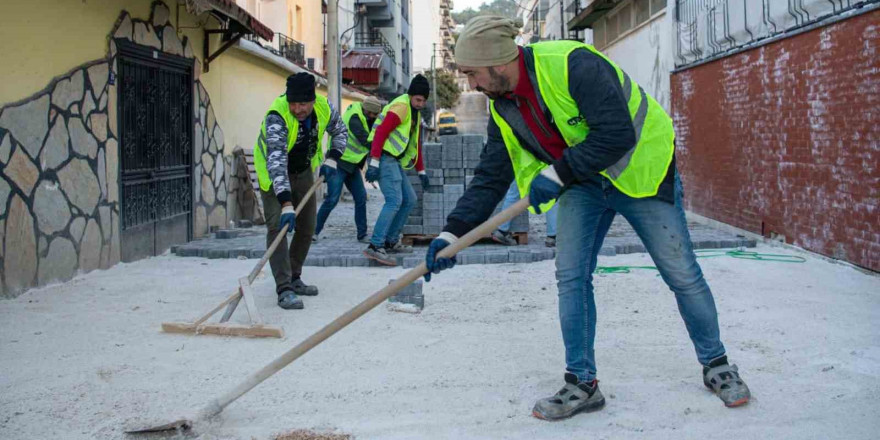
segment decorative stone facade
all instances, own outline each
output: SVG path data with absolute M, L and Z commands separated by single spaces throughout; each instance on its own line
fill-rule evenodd
M 194 52 L 187 37 L 181 41 L 168 20 L 169 11 L 165 3 L 153 2 L 150 20 L 136 20 L 123 10 L 108 38 L 108 57 L 90 61 L 55 79 L 39 93 L 18 102 L 10 103 L 0 108 L 0 269 L 0 295 L 14 296 L 33 286 L 70 279 L 78 272 L 110 267 L 120 261 L 119 134 L 117 130 L 117 58 L 115 39 L 125 39 L 176 55 L 194 58 Z M 222 227 L 227 222 L 227 195 L 223 132 L 217 123 L 208 93 L 199 80 L 200 62 L 195 58 L 193 93 L 194 104 L 193 207 L 194 237 L 206 236 L 210 226 Z

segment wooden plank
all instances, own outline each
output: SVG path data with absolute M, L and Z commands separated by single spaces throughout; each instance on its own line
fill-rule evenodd
M 196 334 L 210 334 L 230 336 L 265 337 L 283 338 L 283 329 L 279 327 L 258 325 L 246 325 L 225 323 L 227 324 L 203 324 L 196 329 Z
M 162 331 L 169 333 L 192 334 L 210 334 L 232 336 L 263 337 L 270 337 L 283 338 L 283 328 L 273 326 L 255 325 L 228 324 L 204 324 L 197 327 L 191 323 L 173 322 L 162 323 Z
M 263 323 L 261 315 L 254 301 L 254 292 L 251 287 L 248 277 L 243 277 L 239 279 L 240 290 L 245 300 L 245 303 L 251 323 L 255 325 L 262 325 Z
M 176 322 L 162 322 L 161 327 L 163 332 L 172 333 L 180 333 L 191 334 L 196 333 L 197 326 L 192 323 Z

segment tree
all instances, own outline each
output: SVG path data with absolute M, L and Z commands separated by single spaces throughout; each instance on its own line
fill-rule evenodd
M 468 8 L 460 12 L 453 12 L 452 15 L 454 21 L 459 24 L 464 24 L 475 16 L 482 15 L 498 15 L 511 18 L 516 18 L 519 14 L 520 10 L 515 0 L 492 0 L 491 3 L 485 2 L 480 5 L 476 11 L 472 8 Z
M 455 75 L 450 71 L 437 69 L 437 90 L 432 92 L 432 96 L 436 99 L 438 108 L 452 109 L 457 105 L 461 92 L 456 81 Z M 424 121 L 430 124 L 433 119 L 434 113 L 436 110 L 433 105 L 434 100 L 433 98 L 421 113 Z M 428 79 L 429 83 L 433 85 L 431 71 L 427 71 L 423 73 Z
M 437 90 L 432 92 L 436 97 L 437 103 L 440 108 L 452 109 L 456 106 L 461 93 L 457 83 L 455 75 L 450 71 L 443 69 L 437 69 L 437 79 L 436 84 Z M 426 71 L 424 75 L 428 78 L 429 84 L 433 84 L 432 71 Z

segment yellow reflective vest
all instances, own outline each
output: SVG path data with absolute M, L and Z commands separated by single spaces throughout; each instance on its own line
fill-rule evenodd
M 395 130 L 391 132 L 383 147 L 384 151 L 399 159 L 401 166 L 405 169 L 409 169 L 414 167 L 417 160 L 418 150 L 418 144 L 420 133 L 420 126 L 419 119 L 421 113 L 417 111 L 413 112 L 410 103 L 410 96 L 407 94 L 403 94 L 391 101 L 384 107 L 374 123 L 368 139 L 371 143 L 374 138 L 376 131 L 384 120 L 389 110 L 394 104 L 404 103 L 407 110 L 406 116 L 396 128 Z M 415 128 L 411 134 L 410 130 L 413 123 L 413 118 L 416 118 Z
M 635 131 L 636 145 L 616 163 L 599 173 L 611 181 L 616 188 L 630 197 L 639 198 L 655 196 L 673 157 L 674 135 L 672 121 L 660 105 L 615 64 L 592 46 L 573 41 L 560 40 L 536 43 L 529 46 L 533 54 L 539 94 L 545 103 L 557 128 L 568 146 L 572 147 L 584 141 L 589 134 L 590 128 L 580 113 L 576 103 L 569 93 L 569 72 L 568 59 L 573 50 L 586 49 L 607 61 L 616 71 L 628 104 L 629 111 Z M 521 197 L 528 195 L 531 182 L 548 164 L 538 159 L 521 145 L 509 124 L 497 112 L 493 100 L 490 106 L 492 118 L 499 128 L 510 157 Z M 541 206 L 542 212 L 547 212 L 556 201 L 551 201 Z
M 286 152 L 289 153 L 295 145 L 298 135 L 299 122 L 289 109 L 289 105 L 285 94 L 275 99 L 263 118 L 261 129 L 254 148 L 254 164 L 261 190 L 268 191 L 272 183 L 268 171 L 266 162 L 267 152 L 265 119 L 270 113 L 275 112 L 283 118 L 287 126 L 288 132 L 288 142 Z M 318 145 L 317 150 L 311 161 L 311 168 L 314 173 L 324 160 L 323 145 L 324 134 L 331 116 L 331 110 L 327 98 L 317 94 L 314 108 L 318 122 Z
M 346 149 L 340 160 L 354 164 L 358 164 L 366 156 L 370 149 L 370 145 L 362 145 L 350 128 L 350 122 L 353 117 L 357 117 L 366 131 L 369 127 L 367 125 L 367 121 L 362 108 L 362 103 L 356 102 L 348 107 L 343 115 L 343 121 L 348 129 L 348 134 L 347 138 Z

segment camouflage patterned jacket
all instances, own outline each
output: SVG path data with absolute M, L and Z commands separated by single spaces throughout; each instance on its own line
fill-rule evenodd
M 283 118 L 275 112 L 268 114 L 265 122 L 266 130 L 267 158 L 266 163 L 273 190 L 280 203 L 292 202 L 290 181 L 288 175 L 288 154 L 287 150 L 288 138 L 288 128 Z M 331 139 L 329 148 L 325 154 L 328 159 L 338 160 L 345 151 L 347 139 L 347 129 L 339 113 L 331 106 L 331 115 L 326 130 Z M 317 124 L 313 125 L 308 133 L 305 132 L 304 124 L 300 124 L 300 130 L 297 136 L 298 142 L 306 135 L 309 148 L 308 159 L 311 160 L 319 147 L 321 140 L 317 139 Z

